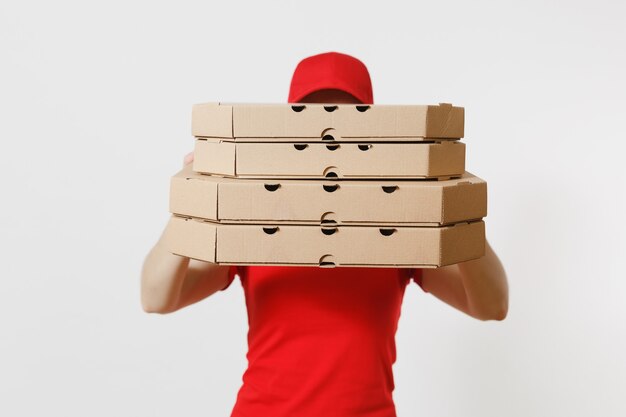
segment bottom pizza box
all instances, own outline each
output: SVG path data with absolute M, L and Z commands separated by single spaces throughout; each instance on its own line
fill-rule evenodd
M 333 227 L 306 225 L 283 225 L 221 224 L 197 218 L 172 216 L 166 229 L 166 240 L 171 252 L 178 255 L 219 264 L 266 265 L 306 265 L 326 267 L 341 266 L 420 267 L 433 268 L 478 258 L 484 255 L 485 245 L 485 226 L 483 220 L 442 227 L 405 227 L 341 226 Z

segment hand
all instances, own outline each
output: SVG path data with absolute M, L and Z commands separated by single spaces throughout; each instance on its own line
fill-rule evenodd
M 185 166 L 193 162 L 194 158 L 194 153 L 193 151 L 184 156 L 184 161 L 183 165 Z

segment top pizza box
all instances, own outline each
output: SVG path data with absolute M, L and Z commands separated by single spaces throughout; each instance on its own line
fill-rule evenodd
M 445 103 L 437 105 L 366 105 L 344 104 L 247 104 L 205 103 L 194 105 L 192 113 L 192 134 L 197 137 L 211 137 L 243 142 L 292 141 L 321 141 L 348 142 L 361 141 L 365 138 L 383 141 L 420 141 L 463 138 L 464 132 L 464 108 Z

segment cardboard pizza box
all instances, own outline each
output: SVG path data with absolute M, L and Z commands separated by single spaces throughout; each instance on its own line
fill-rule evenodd
M 415 267 L 433 268 L 478 258 L 484 255 L 485 245 L 485 229 L 483 221 L 464 223 L 441 227 L 399 227 L 353 226 L 324 227 L 308 225 L 278 225 L 222 224 L 194 218 L 172 216 L 167 226 L 165 238 L 170 251 L 175 254 L 218 264 L 261 265 L 306 265 L 326 267 L 342 266 Z
M 487 182 L 466 171 L 460 178 L 444 181 L 418 180 L 323 180 L 275 179 L 266 180 L 225 178 L 194 173 L 189 165 L 170 179 L 170 211 L 175 214 L 206 219 L 224 223 L 282 223 L 368 225 L 408 225 L 437 226 L 480 219 L 487 215 Z
M 464 136 L 464 108 L 445 103 L 437 105 L 366 105 L 344 104 L 289 104 L 206 103 L 193 105 L 192 114 L 192 134 L 197 137 L 212 137 L 232 141 L 264 142 L 271 141 L 353 141 L 360 142 L 363 137 L 371 141 L 381 140 L 414 141 L 429 139 L 458 139 Z
M 457 141 L 446 141 L 431 143 L 373 143 L 369 142 L 349 143 L 238 143 L 209 138 L 196 140 L 195 145 L 193 169 L 197 172 L 231 177 L 248 178 L 323 178 L 327 177 L 340 178 L 380 178 L 384 177 L 405 178 L 448 178 L 461 176 L 465 170 L 465 144 Z

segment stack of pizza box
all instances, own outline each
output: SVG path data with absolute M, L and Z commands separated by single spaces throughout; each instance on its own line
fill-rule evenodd
M 450 105 L 246 104 L 207 103 L 193 106 L 192 131 L 195 138 L 194 162 L 172 178 L 170 197 L 171 218 L 167 228 L 167 242 L 172 253 L 217 264 L 398 267 L 438 267 L 478 258 L 485 253 L 484 217 L 487 211 L 487 182 L 465 171 L 465 144 L 460 141 L 464 134 L 464 109 Z

